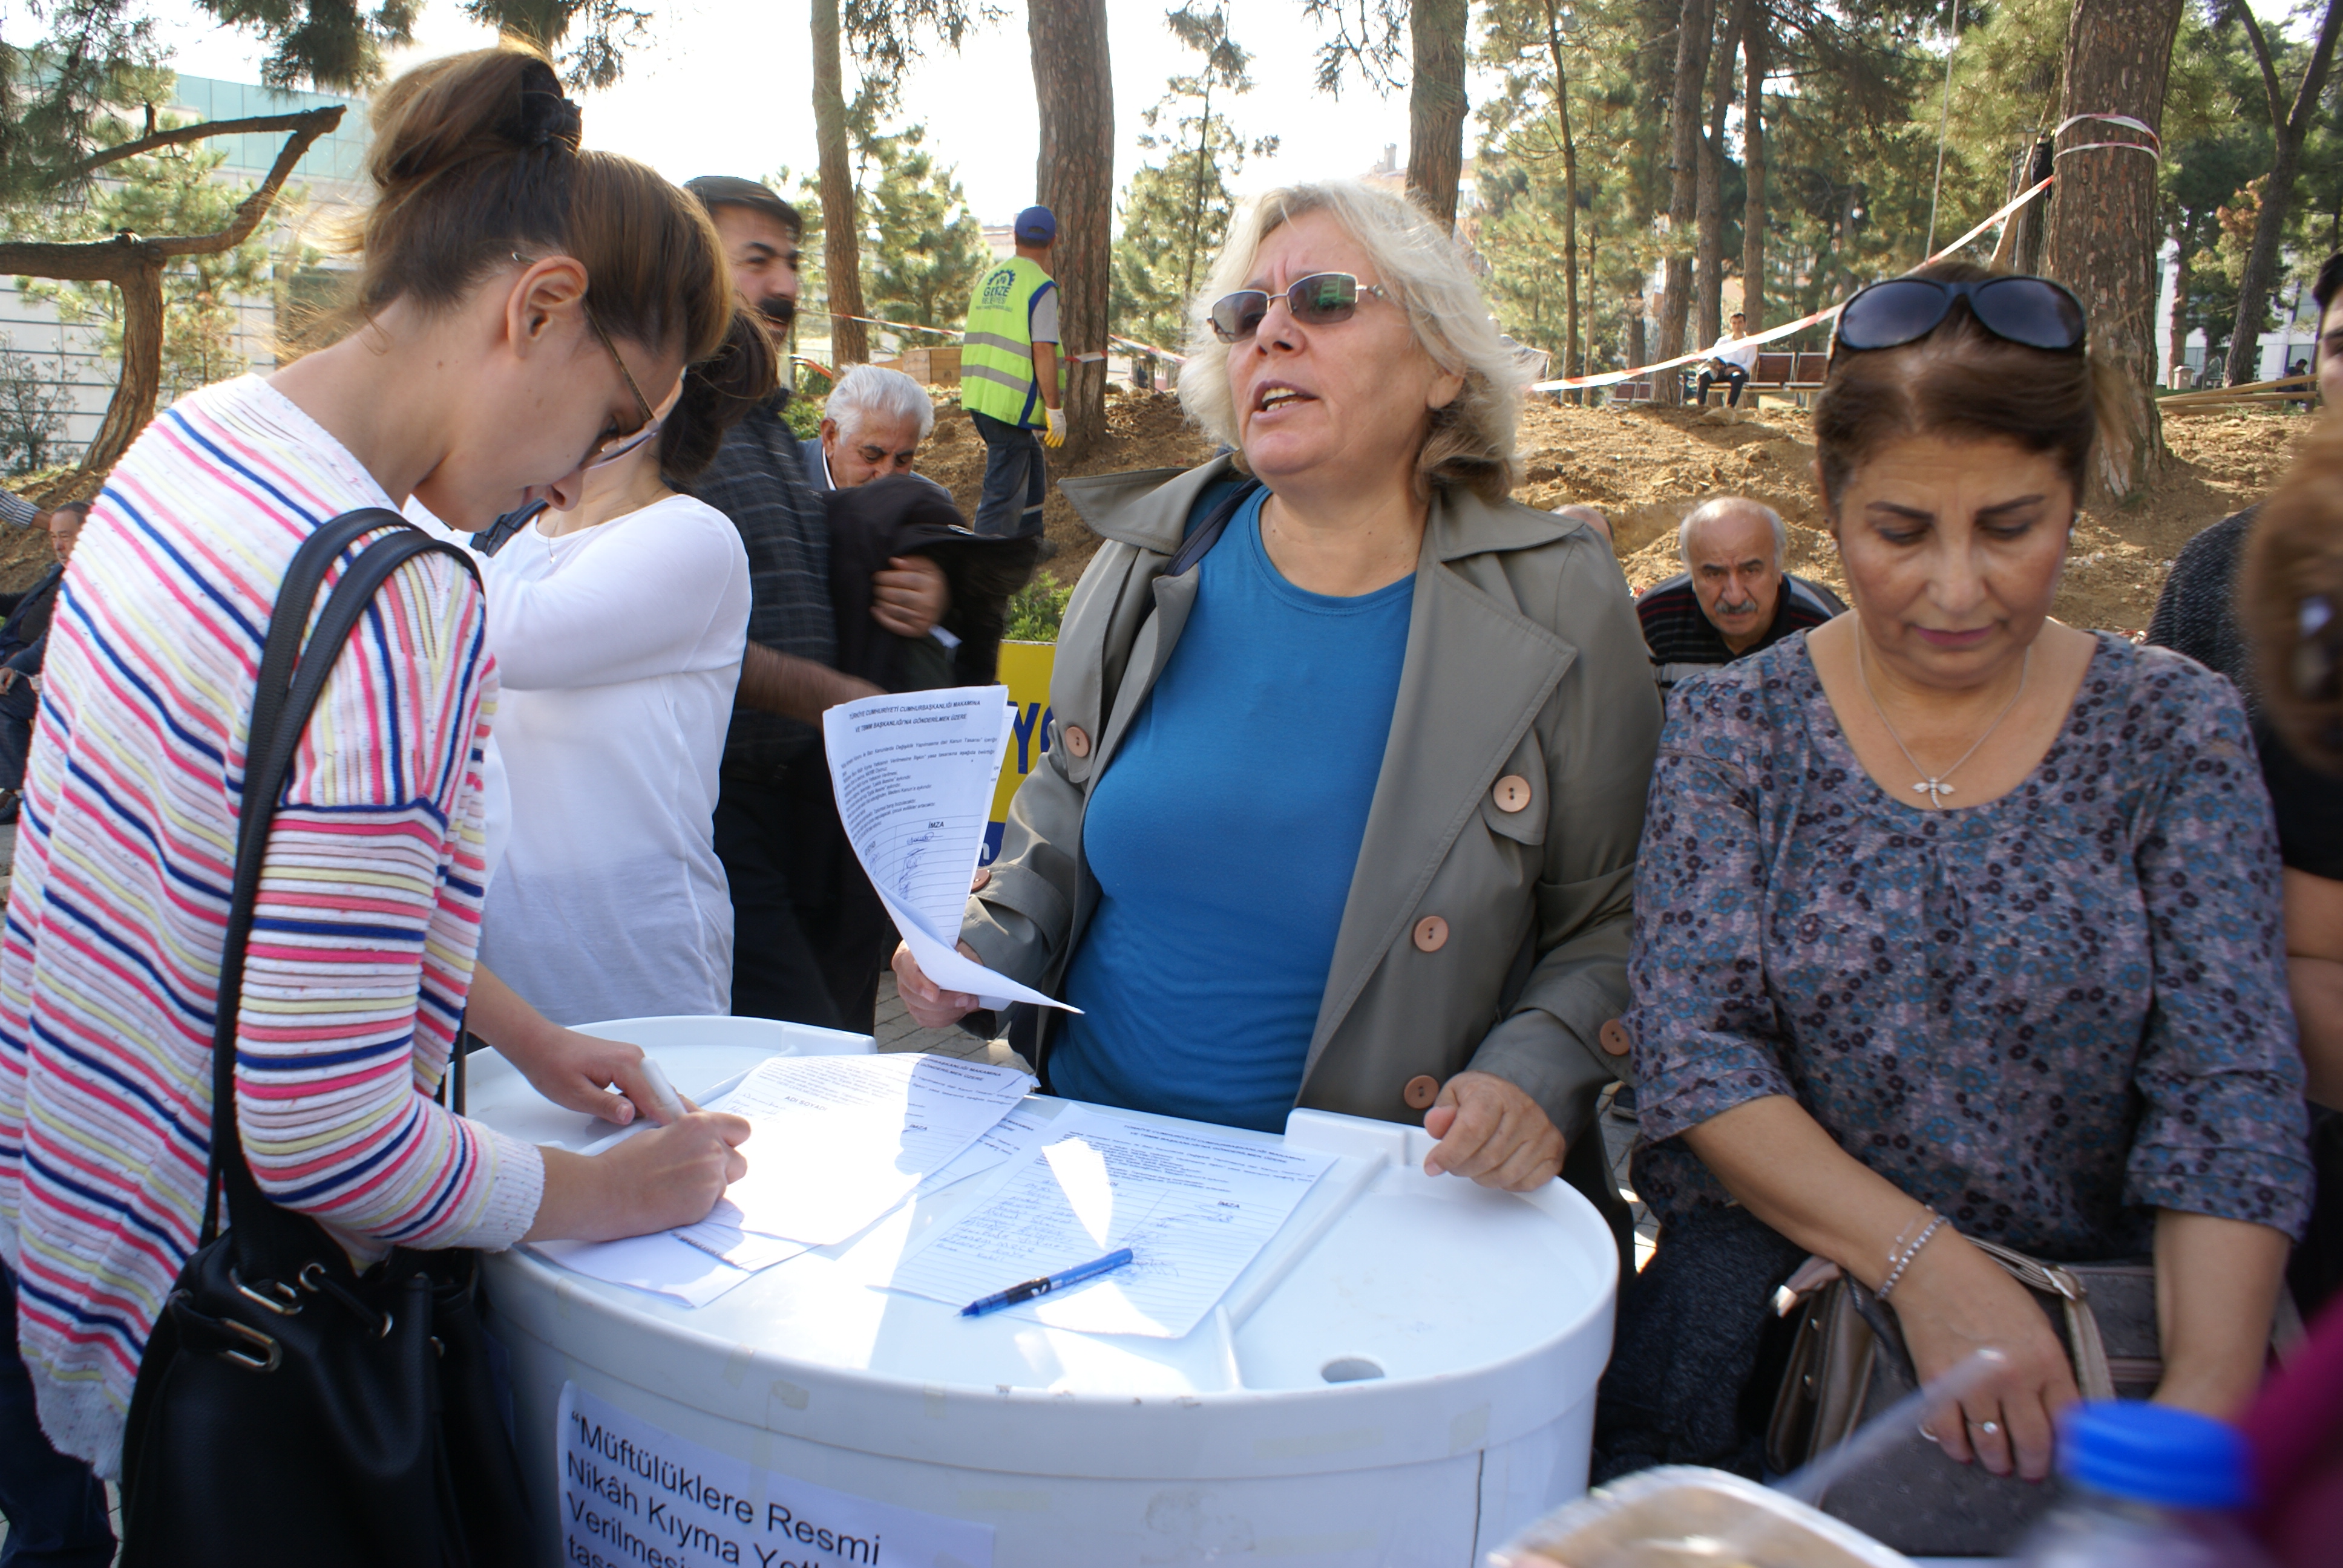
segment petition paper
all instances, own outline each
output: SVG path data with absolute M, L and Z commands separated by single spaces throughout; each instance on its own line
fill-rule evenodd
M 1166 1126 L 1069 1110 L 985 1204 L 904 1261 L 889 1282 L 892 1288 L 960 1306 L 1011 1285 L 1088 1262 L 1121 1247 L 1132 1248 L 1135 1261 L 1117 1273 L 1010 1311 L 1056 1327 L 1084 1332 L 1182 1338 L 1203 1320 L 1334 1161 L 1334 1155 L 1255 1143 L 1192 1126 Z
M 920 1053 L 880 1056 L 773 1057 L 760 1063 L 714 1109 L 745 1117 L 753 1134 L 741 1148 L 749 1171 L 725 1195 L 739 1213 L 738 1231 L 821 1246 L 846 1240 L 875 1221 L 989 1131 L 1023 1098 L 1032 1081 L 1012 1069 Z
M 971 961 L 956 949 L 970 882 L 980 856 L 990 808 L 1012 722 L 1004 686 L 947 689 L 870 697 L 831 708 L 824 713 L 824 734 L 836 800 L 844 827 L 861 865 L 925 973 L 944 989 L 977 995 L 986 1007 L 1000 1008 L 1011 1000 L 1060 1008 L 1064 1004 Z

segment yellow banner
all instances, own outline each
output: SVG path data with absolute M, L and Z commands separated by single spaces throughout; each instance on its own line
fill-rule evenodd
M 1005 641 L 1000 647 L 997 678 L 1007 687 L 1013 715 L 1012 735 L 999 778 L 980 863 L 989 864 L 1000 854 L 1010 801 L 1047 749 L 1050 716 L 1050 689 L 1055 644 Z

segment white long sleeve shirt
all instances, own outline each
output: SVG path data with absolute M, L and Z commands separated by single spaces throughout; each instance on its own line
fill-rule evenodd
M 728 885 L 712 841 L 719 769 L 745 646 L 751 596 L 748 559 L 738 531 L 720 511 L 679 495 L 588 529 L 548 538 L 534 522 L 488 562 L 488 629 L 504 688 L 497 733 L 511 798 L 511 829 L 485 907 L 480 960 L 548 1018 L 565 1025 L 629 1016 L 729 1012 L 733 927 Z
M 1745 338 L 1737 338 L 1728 332 L 1720 336 L 1713 347 L 1709 357 L 1711 360 L 1728 363 L 1737 366 L 1745 372 L 1754 373 L 1760 347 Z

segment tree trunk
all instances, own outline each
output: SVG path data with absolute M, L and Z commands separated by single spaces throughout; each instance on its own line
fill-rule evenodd
M 1686 351 L 1684 339 L 1693 276 L 1691 239 L 1697 214 L 1698 175 L 1702 154 L 1700 96 L 1705 80 L 1714 20 L 1714 0 L 1682 0 L 1671 109 L 1672 181 L 1664 290 L 1660 303 L 1658 359 L 1674 359 Z M 1683 400 L 1681 378 L 1674 371 L 1655 373 L 1653 401 L 1664 406 L 1680 406 Z
M 1413 66 L 1410 95 L 1411 139 L 1406 180 L 1408 194 L 1444 228 L 1453 230 L 1463 157 L 1463 133 L 1466 113 L 1465 70 L 1468 0 L 1415 0 L 1409 10 Z
M 2070 153 L 2058 160 L 2059 196 L 2050 215 L 2045 249 L 2046 270 L 2073 289 L 2088 313 L 2093 353 L 2116 367 L 2128 387 L 2124 407 L 2102 439 L 2092 488 L 2095 497 L 2119 500 L 2137 493 L 2163 464 L 2160 422 L 2152 393 L 2157 258 L 2162 228 L 2156 219 L 2157 161 L 2147 153 L 2118 146 Z M 2083 112 L 2134 116 L 2152 128 L 2158 127 L 2182 0 L 2077 0 L 2066 45 L 2060 120 Z M 2087 120 L 2068 127 L 2060 139 L 2067 146 L 2138 138 L 2107 121 Z
M 1742 39 L 1745 71 L 1744 95 L 1745 171 L 1746 183 L 1744 255 L 1744 309 L 1749 332 L 1755 333 L 1765 327 L 1765 275 L 1768 217 L 1763 89 L 1767 71 L 1767 35 L 1770 17 L 1761 5 L 1753 0 Z
M 1192 205 L 1183 266 L 1182 298 L 1192 298 L 1195 289 L 1194 279 L 1201 246 L 1201 233 L 1208 186 L 1207 176 L 1212 166 L 1211 140 L 1212 77 L 1209 59 L 1203 77 L 1202 110 Z
M 1565 268 L 1565 331 L 1563 377 L 1584 375 L 1579 292 L 1577 216 L 1579 195 L 1576 151 L 1570 115 L 1567 75 L 1561 37 L 1557 0 L 1544 0 L 1549 49 L 1554 72 L 1554 94 L 1564 162 L 1564 244 Z M 1569 393 L 1570 401 L 1583 404 L 1585 395 L 1582 389 Z
M 867 315 L 860 274 L 860 236 L 858 206 L 848 143 L 838 0 L 811 0 L 813 91 L 824 235 L 824 256 L 833 369 L 870 360 L 868 331 L 860 317 Z
M 1713 343 L 1722 332 L 1723 227 L 1722 190 L 1724 126 L 1735 88 L 1734 65 L 1751 0 L 1734 0 L 1715 56 L 1707 126 L 1704 134 L 1696 191 L 1697 252 L 1696 338 L 1702 344 Z
M 2260 327 L 2276 275 L 2284 228 L 2290 211 L 2304 142 L 2316 116 L 2336 48 L 2338 22 L 2343 22 L 2343 2 L 2328 0 L 2314 49 L 2290 107 L 2284 103 L 2267 40 L 2258 22 L 2242 5 L 2237 7 L 2264 81 L 2275 145 L 2274 162 L 2263 189 L 2253 243 L 2243 271 L 2231 340 L 2227 384 L 2235 387 L 2257 379 Z
M 1065 404 L 1071 427 L 1063 459 L 1078 461 L 1103 437 L 1110 291 L 1114 127 L 1108 26 L 1104 0 L 1029 0 L 1029 35 L 1040 123 L 1037 188 L 1041 204 L 1051 208 L 1060 226 L 1051 268 L 1061 291 L 1061 358 L 1068 367 Z M 1096 359 L 1078 359 L 1084 353 L 1100 354 Z
M 2185 354 L 2189 329 L 2187 312 L 2187 291 L 2191 281 L 2191 259 L 2188 253 L 2187 225 L 2181 214 L 2176 211 L 2170 230 L 2176 245 L 2176 266 L 2173 307 L 2168 338 L 2170 369 L 2167 378 L 2168 384 L 2176 387 L 2185 386 Z

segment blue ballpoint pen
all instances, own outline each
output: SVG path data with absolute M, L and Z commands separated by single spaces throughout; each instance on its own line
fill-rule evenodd
M 1093 1261 L 1084 1263 L 1058 1273 L 1025 1282 L 968 1304 L 960 1310 L 961 1316 L 975 1317 L 1031 1300 L 1098 1277 L 1131 1263 L 1134 1252 L 1124 1247 Z

